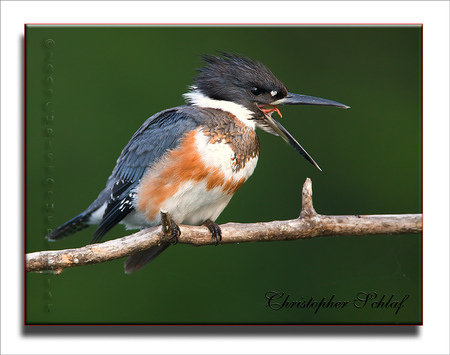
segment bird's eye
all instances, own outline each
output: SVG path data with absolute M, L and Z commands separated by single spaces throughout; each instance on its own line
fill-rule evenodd
M 251 93 L 256 96 L 259 96 L 262 92 L 262 90 L 261 89 L 256 87 L 252 87 L 251 89 Z

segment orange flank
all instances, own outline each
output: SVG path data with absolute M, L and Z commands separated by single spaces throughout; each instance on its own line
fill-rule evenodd
M 224 185 L 223 188 L 224 191 L 229 194 L 234 194 L 242 185 L 245 181 L 245 178 L 242 177 L 241 179 L 237 181 L 233 181 L 232 177 L 228 179 Z
M 235 182 L 232 178 L 225 180 L 225 175 L 219 168 L 215 167 L 206 166 L 201 157 L 196 146 L 196 136 L 200 130 L 198 129 L 188 133 L 181 139 L 179 147 L 168 152 L 162 159 L 158 161 L 150 168 L 142 180 L 139 187 L 139 192 L 136 206 L 138 211 L 143 213 L 150 222 L 158 215 L 160 209 L 166 201 L 175 195 L 184 184 L 190 181 L 195 185 L 202 181 L 206 182 L 206 192 L 221 186 L 223 194 L 234 194 L 245 181 L 244 177 Z

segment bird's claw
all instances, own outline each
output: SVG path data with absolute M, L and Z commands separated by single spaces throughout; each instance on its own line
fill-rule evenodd
M 207 227 L 212 234 L 212 238 L 215 239 L 215 246 L 217 246 L 220 240 L 221 242 L 222 238 L 222 235 L 220 226 L 216 223 L 208 219 L 202 224 L 205 225 Z
M 169 241 L 170 240 L 174 239 L 174 241 L 173 245 L 176 245 L 178 242 L 178 238 L 181 234 L 181 231 L 179 227 L 175 222 L 171 221 L 171 236 L 169 237 Z

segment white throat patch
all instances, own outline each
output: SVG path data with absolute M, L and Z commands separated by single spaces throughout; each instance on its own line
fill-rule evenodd
M 206 96 L 194 87 L 192 87 L 193 90 L 187 93 L 183 94 L 184 99 L 189 103 L 193 104 L 192 105 L 204 108 L 210 108 L 219 109 L 231 113 L 247 126 L 255 129 L 255 121 L 251 119 L 253 117 L 253 113 L 249 110 L 243 106 L 233 102 L 229 101 L 212 99 Z

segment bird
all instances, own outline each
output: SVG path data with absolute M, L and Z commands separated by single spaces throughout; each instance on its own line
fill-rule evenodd
M 172 236 L 168 242 L 130 256 L 125 262 L 124 271 L 128 274 L 140 269 L 153 260 L 171 245 L 176 243 L 180 234 L 179 224 L 203 226 L 208 228 L 216 245 L 221 241 L 221 229 L 215 221 L 227 205 L 234 194 L 254 172 L 260 154 L 260 144 L 255 128 L 282 138 L 308 161 L 320 170 L 316 162 L 285 128 L 272 116 L 275 111 L 281 118 L 280 105 L 318 105 L 345 108 L 349 106 L 331 100 L 288 92 L 286 87 L 264 64 L 240 54 L 224 52 L 201 55 L 202 64 L 184 96 L 186 104 L 164 110 L 149 117 L 134 134 L 121 153 L 105 187 L 87 209 L 46 235 L 47 240 L 54 241 L 67 237 L 91 225 L 98 225 L 90 243 L 98 243 L 106 233 L 118 224 L 124 224 L 127 229 L 141 229 L 161 224 L 160 210 L 168 211 L 172 225 Z

